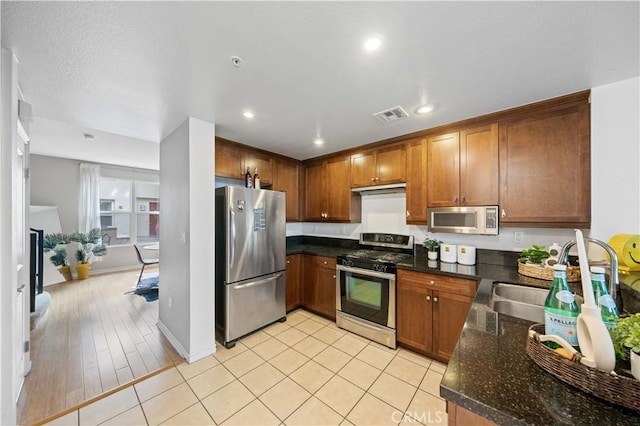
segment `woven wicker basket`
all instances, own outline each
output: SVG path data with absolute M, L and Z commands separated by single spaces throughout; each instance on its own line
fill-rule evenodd
M 539 340 L 540 334 L 544 334 L 544 324 L 535 324 L 529 328 L 530 332 L 527 341 L 527 354 L 541 368 L 566 383 L 583 391 L 610 402 L 633 410 L 640 411 L 640 381 L 620 374 L 604 372 L 581 364 L 579 359 L 583 357 L 579 353 L 571 360 L 560 355 Z
M 518 261 L 518 273 L 526 276 L 543 280 L 552 281 L 554 277 L 554 269 L 537 265 L 528 264 Z M 568 265 L 566 272 L 568 282 L 573 282 L 580 281 L 580 269 Z

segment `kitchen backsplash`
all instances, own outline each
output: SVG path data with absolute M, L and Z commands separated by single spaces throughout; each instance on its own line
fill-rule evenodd
M 287 223 L 287 236 L 304 235 L 354 239 L 358 239 L 361 232 L 376 232 L 395 233 L 413 235 L 417 243 L 421 242 L 428 236 L 427 226 L 406 225 L 405 213 L 406 193 L 391 193 L 389 194 L 368 194 L 362 196 L 362 223 L 356 224 L 314 223 Z M 567 241 L 573 239 L 575 235 L 573 229 L 521 228 L 501 227 L 499 235 L 495 236 L 453 234 L 443 233 L 434 233 L 430 235 L 447 243 L 473 245 L 479 248 L 496 250 L 519 251 L 534 244 L 548 246 L 554 243 L 562 244 Z M 522 242 L 514 243 L 514 232 L 523 232 Z

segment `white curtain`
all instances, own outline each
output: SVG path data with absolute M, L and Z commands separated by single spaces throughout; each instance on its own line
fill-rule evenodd
M 100 194 L 99 190 L 100 178 L 100 166 L 96 165 L 80 163 L 80 189 L 79 212 L 79 232 L 87 232 L 94 228 L 100 227 Z

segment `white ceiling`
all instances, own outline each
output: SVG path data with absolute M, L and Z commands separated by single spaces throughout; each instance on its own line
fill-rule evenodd
M 2 44 L 12 50 L 19 60 L 19 81 L 26 100 L 32 104 L 34 115 L 50 120 L 157 143 L 189 115 L 214 123 L 219 136 L 300 159 L 304 159 L 531 102 L 570 93 L 640 75 L 640 3 L 636 2 L 213 2 L 2 2 Z M 412 117 L 383 126 L 370 115 L 400 104 Z M 364 38 L 373 33 L 383 36 L 383 46 L 371 54 L 361 49 Z M 437 110 L 427 116 L 415 116 L 414 109 L 425 101 L 434 104 Z M 240 68 L 233 68 L 230 57 L 236 54 L 245 60 Z M 311 144 L 316 135 L 327 141 L 321 149 Z M 257 115 L 250 122 L 240 114 L 249 108 Z

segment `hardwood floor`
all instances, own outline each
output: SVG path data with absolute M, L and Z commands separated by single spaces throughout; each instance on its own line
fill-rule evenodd
M 18 402 L 18 424 L 31 424 L 111 389 L 177 361 L 181 358 L 157 328 L 158 302 L 145 302 L 143 297 L 125 293 L 136 283 L 139 269 L 123 272 L 91 276 L 88 280 L 67 282 L 45 287 L 52 300 L 48 313 L 31 332 L 31 347 L 32 369 L 27 377 Z M 157 268 L 146 268 L 150 273 L 157 272 Z

